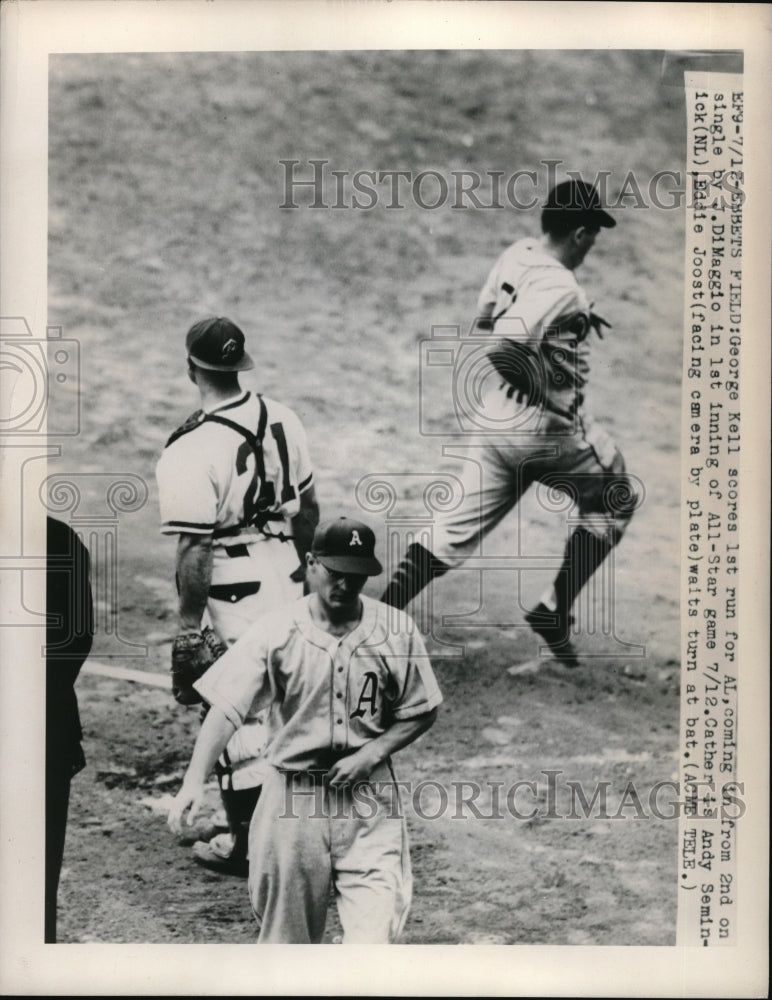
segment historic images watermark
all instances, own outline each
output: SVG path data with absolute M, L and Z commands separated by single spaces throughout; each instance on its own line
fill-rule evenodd
M 332 160 L 320 157 L 304 160 L 289 158 L 280 160 L 282 191 L 279 209 L 356 210 L 366 211 L 374 209 L 403 210 L 412 206 L 426 211 L 447 208 L 454 210 L 534 210 L 540 205 L 540 194 L 555 186 L 563 160 L 540 160 L 540 170 L 517 170 L 509 173 L 499 170 L 478 171 L 469 169 L 442 171 L 434 169 L 354 169 L 332 165 Z M 718 171 L 697 169 L 689 171 L 662 169 L 645 178 L 638 177 L 633 170 L 619 177 L 608 170 L 598 171 L 594 177 L 581 176 L 597 187 L 603 205 L 608 209 L 655 209 L 680 211 L 698 205 L 708 197 L 711 205 L 720 208 L 741 205 L 745 199 L 743 172 L 736 170 Z M 563 172 L 568 178 L 580 178 L 577 171 L 566 168 Z M 577 204 L 576 209 L 588 206 Z
M 77 435 L 80 430 L 80 344 L 76 339 L 62 337 L 62 327 L 48 326 L 45 337 L 36 337 L 25 317 L 0 317 L 0 374 L 2 378 L 2 408 L 0 412 L 0 437 L 18 437 L 43 436 L 47 429 L 48 436 L 63 437 Z M 56 386 L 67 387 L 73 404 L 63 411 L 55 428 L 45 428 L 52 392 Z
M 64 337 L 62 327 L 48 326 L 43 337 L 36 335 L 25 317 L 0 317 L 0 375 L 2 379 L 0 422 L 0 458 L 6 490 L 8 541 L 0 562 L 4 575 L 2 627 L 31 628 L 45 622 L 44 608 L 31 605 L 24 575 L 47 570 L 44 519 L 46 514 L 68 523 L 78 534 L 91 554 L 91 583 L 95 605 L 95 638 L 93 652 L 102 657 L 129 657 L 147 654 L 147 647 L 124 637 L 119 620 L 119 523 L 121 515 L 137 512 L 146 505 L 149 493 L 146 481 L 135 473 L 110 471 L 46 473 L 46 461 L 61 458 L 67 439 L 82 433 L 81 345 L 77 339 Z M 74 607 L 71 619 L 76 631 L 85 609 Z
M 693 781 L 661 780 L 648 785 L 629 781 L 621 787 L 610 780 L 600 780 L 590 783 L 565 778 L 562 770 L 544 768 L 534 778 L 514 780 L 454 780 L 444 783 L 434 779 L 379 781 L 361 781 L 349 787 L 334 787 L 327 784 L 327 772 L 323 770 L 286 774 L 284 804 L 280 819 L 298 819 L 301 812 L 308 818 L 342 819 L 357 816 L 370 819 L 381 809 L 391 817 L 399 817 L 407 810 L 420 821 L 455 820 L 576 821 L 581 820 L 630 821 L 714 820 L 734 824 L 745 814 L 744 782 Z

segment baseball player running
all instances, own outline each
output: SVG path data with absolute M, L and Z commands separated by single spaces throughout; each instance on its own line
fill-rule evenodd
M 249 891 L 261 943 L 317 943 L 322 939 L 331 887 L 335 892 L 345 943 L 393 943 L 404 926 L 411 897 L 411 876 L 407 837 L 390 758 L 433 725 L 441 696 L 420 635 L 407 615 L 399 614 L 397 628 L 386 626 L 392 611 L 360 593 L 367 577 L 381 572 L 370 527 L 356 520 L 341 517 L 319 526 L 306 559 L 310 595 L 255 623 L 195 685 L 211 707 L 200 732 L 186 776 L 169 813 L 169 826 L 179 834 L 187 807 L 192 821 L 202 801 L 205 780 L 219 753 L 253 711 L 268 710 L 267 774 L 249 831 Z
M 536 480 L 569 493 L 578 503 L 580 519 L 567 542 L 563 564 L 553 583 L 525 617 L 532 629 L 543 639 L 552 655 L 566 666 L 578 666 L 577 653 L 571 641 L 572 607 L 578 594 L 623 535 L 638 500 L 625 473 L 623 458 L 610 436 L 583 411 L 584 388 L 588 377 L 588 331 L 610 325 L 594 314 L 574 274 L 601 231 L 617 224 L 601 207 L 597 189 L 583 181 L 569 180 L 554 186 L 541 213 L 542 239 L 521 239 L 503 252 L 493 267 L 478 299 L 478 327 L 503 335 L 488 348 L 488 357 L 498 377 L 486 379 L 482 410 L 500 427 L 512 428 L 512 435 L 477 434 L 463 480 L 463 499 L 457 508 L 439 517 L 435 527 L 432 553 L 419 544 L 410 545 L 381 600 L 401 609 L 434 578 L 461 564 Z
M 254 368 L 242 331 L 228 318 L 216 317 L 193 324 L 186 337 L 189 377 L 199 391 L 202 406 L 171 436 L 156 466 L 163 534 L 177 535 L 176 574 L 179 596 L 179 629 L 172 651 L 174 697 L 184 705 L 202 701 L 191 685 L 201 671 L 186 676 L 185 669 L 197 656 L 205 667 L 263 613 L 302 596 L 306 555 L 319 517 L 305 432 L 297 415 L 283 404 L 241 388 L 238 373 Z M 265 732 L 263 721 L 252 712 L 225 748 L 216 769 L 230 832 L 193 845 L 195 859 L 213 870 L 246 876 L 247 827 L 262 781 L 261 755 Z

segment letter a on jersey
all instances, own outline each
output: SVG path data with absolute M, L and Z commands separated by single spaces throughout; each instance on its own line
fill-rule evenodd
M 351 713 L 350 718 L 362 718 L 365 714 L 365 705 L 369 705 L 371 717 L 376 714 L 377 677 L 374 671 L 366 671 L 364 681 L 356 709 Z

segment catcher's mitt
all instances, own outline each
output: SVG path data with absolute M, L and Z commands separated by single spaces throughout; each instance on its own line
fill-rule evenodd
M 175 637 L 172 647 L 171 660 L 172 693 L 177 702 L 187 706 L 200 703 L 204 700 L 192 686 L 226 650 L 226 646 L 218 639 L 212 628 L 207 626 L 202 632 L 182 634 Z

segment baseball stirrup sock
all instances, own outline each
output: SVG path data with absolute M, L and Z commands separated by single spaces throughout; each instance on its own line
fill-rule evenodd
M 567 615 L 581 590 L 604 560 L 613 546 L 606 540 L 600 538 L 583 528 L 577 528 L 567 543 L 563 564 L 557 576 L 554 584 L 557 601 L 557 610 L 561 621 Z
M 408 547 L 405 556 L 395 572 L 381 598 L 382 602 L 399 609 L 404 609 L 416 595 L 422 591 L 433 579 L 446 573 L 451 568 L 418 543 L 413 543 Z

